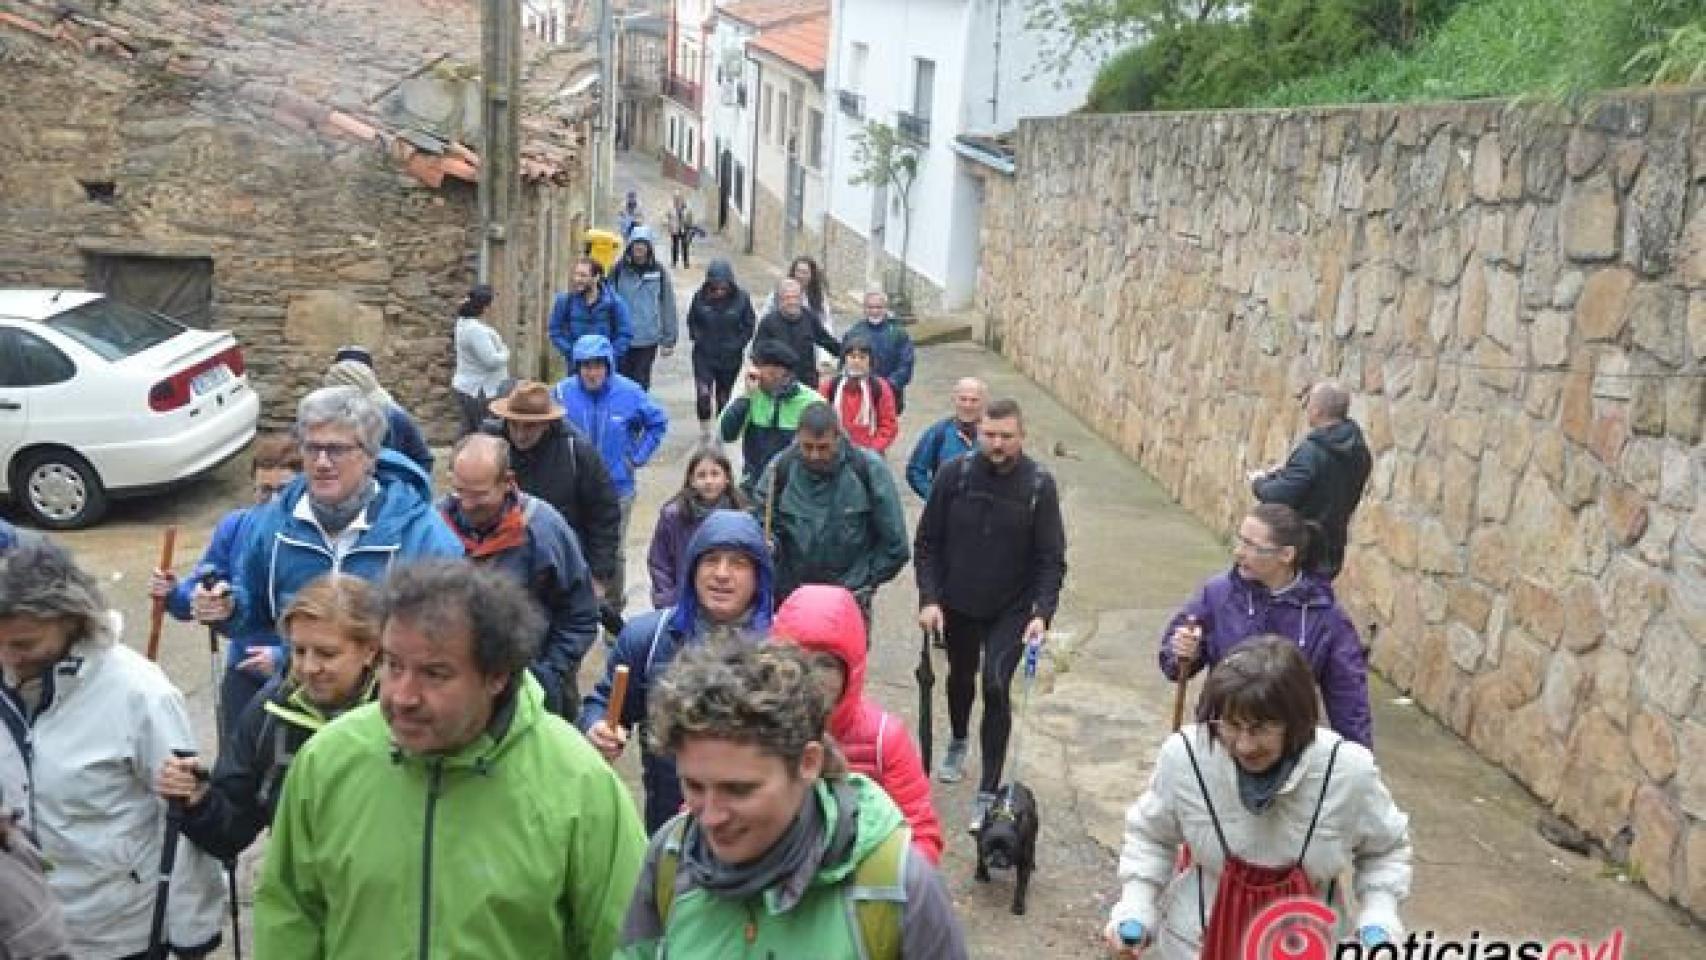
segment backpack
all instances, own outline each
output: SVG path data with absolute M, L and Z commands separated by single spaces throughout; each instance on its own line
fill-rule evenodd
M 963 496 L 969 488 L 969 457 L 975 456 L 975 451 L 957 455 L 948 465 L 959 464 L 956 480 L 955 496 Z M 1043 465 L 1033 462 L 1034 469 L 1028 510 L 1034 518 L 1047 473 Z
M 798 458 L 795 448 L 791 447 L 776 456 L 775 461 L 776 474 L 775 479 L 774 494 L 777 498 L 786 487 L 793 464 Z M 871 465 L 868 459 L 862 455 L 862 448 L 858 448 L 849 441 L 843 441 L 848 443 L 855 474 L 863 486 L 868 498 L 873 494 L 873 483 L 870 472 Z
M 905 859 L 911 842 L 910 830 L 903 827 L 892 832 L 856 867 L 849 886 L 844 888 L 843 899 L 852 899 L 864 958 L 868 960 L 901 960 L 903 941 L 904 895 L 896 896 L 893 891 L 903 891 Z M 687 815 L 682 813 L 663 828 L 668 834 L 656 864 L 654 899 L 660 926 L 666 933 L 675 897 L 675 883 L 679 867 L 681 843 L 686 831 Z

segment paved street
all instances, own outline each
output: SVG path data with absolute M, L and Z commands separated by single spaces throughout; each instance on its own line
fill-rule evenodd
M 950 385 L 961 375 L 978 375 L 1025 405 L 1029 447 L 1058 477 L 1069 530 L 1069 571 L 1062 609 L 1031 704 L 1021 770 L 1038 794 L 1044 820 L 1040 859 L 1027 918 L 1009 916 L 1010 876 L 986 886 L 971 881 L 970 844 L 963 831 L 974 784 L 936 785 L 937 804 L 950 838 L 945 870 L 978 958 L 1096 957 L 1096 936 L 1116 889 L 1115 866 L 1124 809 L 1140 792 L 1167 722 L 1172 693 L 1154 666 L 1160 625 L 1200 580 L 1228 562 L 1224 543 L 1170 501 L 1149 478 L 999 359 L 969 344 L 921 349 L 896 463 L 928 423 L 947 412 Z M 1601 862 L 1552 849 L 1532 828 L 1539 809 L 1517 784 L 1378 681 L 1375 686 L 1377 753 L 1398 801 L 1411 814 L 1417 855 L 1415 891 L 1405 913 L 1411 927 L 1455 934 L 1602 937 L 1620 926 L 1625 932 L 1628 957 L 1706 957 L 1706 936 L 1644 891 L 1618 879 Z M 164 524 L 180 523 L 179 570 L 194 562 L 220 512 L 245 494 L 246 464 L 238 463 L 180 494 L 120 505 L 103 527 L 64 538 L 103 579 L 127 621 L 126 642 L 141 647 L 146 625 L 145 580 Z M 630 610 L 644 607 L 644 553 L 659 504 L 679 486 L 684 455 L 697 440 L 686 344 L 658 365 L 656 393 L 672 417 L 671 433 L 653 465 L 644 471 L 628 541 Z M 915 714 L 916 598 L 909 571 L 879 594 L 871 683 L 875 698 L 910 718 Z M 206 641 L 196 628 L 170 623 L 163 648 L 165 668 L 191 698 L 209 752 L 213 744 Z M 662 213 L 669 191 L 647 167 L 629 157 L 618 169 L 615 190 L 639 189 L 650 223 Z M 700 242 L 693 269 L 675 276 L 683 309 L 702 276 L 702 266 L 725 249 L 716 237 Z M 778 268 L 736 256 L 736 273 L 758 301 Z M 936 743 L 946 742 L 945 706 L 938 702 Z M 902 492 L 912 521 L 921 505 L 909 492 Z M 628 756 L 623 770 L 637 784 L 637 759 Z M 589 664 L 581 680 L 589 687 L 598 664 Z

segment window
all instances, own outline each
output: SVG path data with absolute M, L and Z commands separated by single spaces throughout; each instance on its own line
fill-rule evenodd
M 929 120 L 932 114 L 935 62 L 926 59 L 915 58 L 913 107 L 912 113 L 921 120 Z
M 807 164 L 814 169 L 821 169 L 823 164 L 823 113 L 816 109 L 810 109 L 808 113 L 807 142 Z
M 848 75 L 845 88 L 857 92 L 863 89 L 869 54 L 869 46 L 864 43 L 857 43 L 852 44 Z
M 0 387 L 30 387 L 45 386 L 68 381 L 74 377 L 76 370 L 74 363 L 52 344 L 29 332 L 10 328 L 0 328 Z
M 742 162 L 735 161 L 731 195 L 734 206 L 738 209 L 744 210 L 744 194 L 743 187 L 745 171 Z
M 779 93 L 778 120 L 775 131 L 775 142 L 779 145 L 785 144 L 788 138 L 789 95 L 785 93 Z
M 176 322 L 156 313 L 139 309 L 109 298 L 104 297 L 47 319 L 47 324 L 58 332 L 76 341 L 105 360 L 114 361 L 143 352 L 180 334 L 185 328 Z
M 761 97 L 761 126 L 763 135 L 767 138 L 771 135 L 773 98 L 772 87 L 768 84 L 764 84 Z
M 686 162 L 690 167 L 694 162 L 695 132 L 689 129 L 685 138 L 685 158 Z
M 677 119 L 672 116 L 669 120 L 667 140 L 667 150 L 672 154 L 676 152 L 677 129 Z

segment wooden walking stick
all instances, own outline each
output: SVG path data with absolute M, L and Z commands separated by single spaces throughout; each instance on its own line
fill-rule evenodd
M 1177 732 L 1182 725 L 1190 677 L 1190 668 L 1194 662 L 1194 658 L 1175 657 L 1175 667 L 1177 678 L 1175 682 L 1175 693 L 1171 718 L 1171 730 Z M 1197 633 L 1200 642 L 1201 627 L 1196 617 L 1187 617 L 1183 626 Z
M 146 647 L 146 657 L 151 661 L 157 660 L 165 607 L 165 598 L 153 598 L 151 611 L 150 626 Z M 165 528 L 158 569 L 171 573 L 177 528 L 174 524 Z
M 629 685 L 630 673 L 629 667 L 625 665 L 618 665 L 615 669 L 612 684 L 612 689 L 607 711 L 607 718 L 610 722 L 613 729 L 620 728 L 622 724 L 622 714 Z
M 775 550 L 772 533 L 775 504 L 778 464 L 773 460 L 769 468 L 769 479 L 765 503 L 763 531 L 767 549 Z

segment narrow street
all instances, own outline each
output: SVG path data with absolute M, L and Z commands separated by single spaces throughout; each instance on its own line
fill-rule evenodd
M 1167 725 L 1172 693 L 1154 665 L 1161 624 L 1202 579 L 1227 563 L 1226 545 L 1168 498 L 1150 478 L 1003 361 L 973 344 L 921 348 L 895 466 L 929 422 L 949 412 L 949 388 L 962 375 L 988 380 L 994 395 L 1018 398 L 1027 414 L 1027 447 L 1059 480 L 1068 527 L 1070 566 L 1065 597 L 1030 704 L 1020 771 L 1039 799 L 1044 827 L 1027 917 L 1009 915 L 1010 875 L 986 885 L 973 882 L 970 840 L 963 834 L 975 784 L 934 785 L 949 843 L 944 869 L 977 958 L 1099 957 L 1099 930 L 1117 890 L 1115 870 L 1124 810 L 1139 795 Z M 1404 914 L 1409 927 L 1452 935 L 1603 938 L 1621 928 L 1629 957 L 1706 957 L 1706 935 L 1645 891 L 1618 878 L 1603 862 L 1553 849 L 1533 829 L 1539 809 L 1523 789 L 1379 681 L 1374 681 L 1377 750 L 1394 795 L 1411 816 L 1416 852 L 1414 892 Z M 220 513 L 244 495 L 247 464 L 237 463 L 179 495 L 121 504 L 100 528 L 63 537 L 104 581 L 126 620 L 125 642 L 141 648 L 146 632 L 145 582 L 165 523 L 180 524 L 177 569 L 192 565 Z M 643 471 L 627 547 L 630 612 L 646 605 L 645 552 L 659 505 L 679 487 L 685 454 L 697 441 L 686 336 L 673 356 L 658 360 L 655 393 L 672 417 L 671 432 L 652 465 Z M 915 717 L 916 595 L 909 570 L 879 594 L 870 693 L 889 709 Z M 162 663 L 191 700 L 209 755 L 213 748 L 211 699 L 205 635 L 190 625 L 168 624 Z M 684 310 L 710 259 L 727 256 L 756 303 L 779 274 L 778 266 L 730 253 L 721 237 L 699 242 L 692 269 L 675 272 L 679 304 Z M 648 223 L 657 224 L 671 191 L 649 159 L 627 154 L 620 159 L 613 189 L 639 191 Z M 946 743 L 945 705 L 938 700 L 936 743 Z M 638 761 L 623 758 L 623 774 L 638 788 Z M 581 679 L 586 689 L 602 664 L 589 662 Z M 922 505 L 903 489 L 911 522 Z

